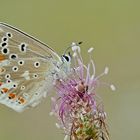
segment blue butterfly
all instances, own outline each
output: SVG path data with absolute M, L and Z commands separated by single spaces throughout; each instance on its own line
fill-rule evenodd
M 4 23 L 0 23 L 0 79 L 0 103 L 1 103 L 13 109 L 18 112 L 21 112 L 27 108 L 36 106 L 40 102 L 43 97 L 45 97 L 49 90 L 53 88 L 53 83 L 57 78 L 66 76 L 66 74 L 70 68 L 71 59 L 69 55 L 65 55 L 65 54 L 61 57 L 51 48 L 47 45 L 43 43 L 35 38 L 23 32 L 16 28 L 11 26 Z

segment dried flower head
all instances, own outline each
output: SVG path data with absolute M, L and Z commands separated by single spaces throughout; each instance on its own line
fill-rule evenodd
M 53 106 L 53 108 L 51 114 L 53 114 L 57 117 L 59 121 L 56 124 L 57 127 L 63 129 L 64 132 L 66 136 L 65 136 L 64 140 L 66 140 L 69 136 L 71 140 L 108 140 L 109 136 L 105 120 L 106 118 L 106 114 L 104 111 L 103 106 L 100 101 L 99 103 L 98 97 L 96 93 L 96 87 L 98 87 L 100 83 L 99 81 L 99 77 L 108 73 L 108 67 L 105 68 L 104 72 L 100 75 L 96 77 L 95 74 L 95 66 L 90 54 L 94 48 L 90 48 L 88 51 L 88 55 L 90 55 L 90 61 L 89 61 L 88 65 L 84 65 L 81 55 L 80 48 L 77 44 L 73 43 L 72 45 L 73 55 L 75 63 L 70 73 L 67 78 L 68 79 L 60 79 L 56 81 L 55 85 L 57 96 L 52 98 Z M 110 87 L 113 91 L 116 88 L 112 85 Z

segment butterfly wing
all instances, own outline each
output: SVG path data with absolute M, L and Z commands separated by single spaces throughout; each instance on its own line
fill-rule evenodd
M 61 62 L 60 58 L 53 50 L 43 43 L 36 39 L 17 29 L 6 24 L 2 23 L 0 25 L 0 81 L 0 103 L 4 104 L 9 107 L 19 112 L 23 111 L 26 108 L 30 106 L 34 106 L 39 103 L 43 96 L 45 96 L 49 89 L 51 89 L 53 81 L 54 73 L 56 73 Z

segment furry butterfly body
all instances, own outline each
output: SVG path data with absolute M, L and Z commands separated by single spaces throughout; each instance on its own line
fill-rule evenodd
M 62 61 L 61 57 L 58 56 L 57 53 L 50 48 L 45 44 L 23 32 L 11 26 L 4 23 L 0 23 L 0 40 L 1 38 L 0 45 L 0 103 L 1 103 L 15 110 L 16 111 L 21 112 L 25 109 L 31 106 L 36 106 L 52 87 L 56 76 L 64 76 L 65 74 L 65 68 L 66 68 L 70 69 L 67 67 L 66 61 Z

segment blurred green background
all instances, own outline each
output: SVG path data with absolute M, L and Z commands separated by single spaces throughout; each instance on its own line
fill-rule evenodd
M 102 78 L 102 81 L 107 81 L 115 84 L 117 88 L 116 92 L 109 91 L 109 88 L 103 88 L 98 92 L 104 101 L 105 109 L 108 114 L 108 120 L 111 136 L 111 140 L 125 140 L 140 139 L 140 123 L 139 119 L 140 115 L 140 102 L 139 104 L 140 96 L 140 54 L 140 0 L 63 0 L 0 0 L 0 21 L 5 22 L 23 30 L 24 31 L 47 43 L 60 54 L 61 54 L 66 47 L 73 41 L 83 41 L 82 50 L 84 52 L 90 47 L 94 47 L 95 49 L 93 57 L 96 63 L 97 74 L 101 73 L 106 65 L 110 67 L 110 71 L 109 75 Z M 55 118 L 49 116 L 50 108 L 50 100 L 46 98 L 38 107 L 26 111 L 20 114 L 0 104 L 0 140 L 50 140 L 48 139 L 57 140 L 63 140 L 63 132 L 59 130 L 55 127 Z M 83 52 L 83 57 L 87 60 L 87 55 Z

